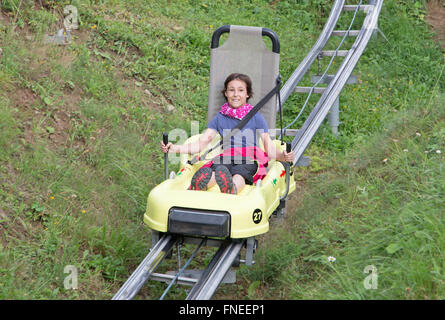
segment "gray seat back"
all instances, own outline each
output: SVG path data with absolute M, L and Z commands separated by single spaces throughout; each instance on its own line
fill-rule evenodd
M 236 26 L 232 25 L 227 39 L 222 46 L 211 49 L 210 60 L 210 77 L 208 107 L 208 122 L 215 116 L 225 102 L 222 92 L 224 88 L 224 82 L 228 75 L 232 73 L 240 73 L 248 75 L 252 79 L 253 97 L 247 102 L 255 107 L 256 103 L 276 86 L 276 80 L 279 74 L 279 53 L 274 52 L 267 48 L 263 39 L 263 28 L 258 27 Z M 277 97 L 275 96 L 268 101 L 260 110 L 270 128 L 275 128 L 276 118 Z

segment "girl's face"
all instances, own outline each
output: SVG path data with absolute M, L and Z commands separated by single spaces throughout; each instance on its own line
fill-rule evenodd
M 230 81 L 227 86 L 225 93 L 224 93 L 227 99 L 230 106 L 230 107 L 235 109 L 245 105 L 247 103 L 247 99 L 249 98 L 247 91 L 247 87 L 245 82 L 240 80 L 235 79 L 235 80 Z

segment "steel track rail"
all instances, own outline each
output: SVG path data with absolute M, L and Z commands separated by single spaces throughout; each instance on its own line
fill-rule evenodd
M 111 300 L 131 300 L 138 293 L 140 289 L 150 276 L 156 269 L 162 261 L 178 240 L 175 236 L 171 235 L 164 235 L 156 244 L 138 267 Z
M 317 41 L 314 45 L 310 51 L 289 78 L 283 86 L 280 91 L 280 96 L 281 102 L 283 105 L 290 95 L 294 92 L 295 88 L 309 69 L 314 61 L 320 54 L 330 37 L 335 27 L 342 12 L 345 0 L 336 0 L 331 10 L 331 12 L 325 25 Z M 279 105 L 277 105 L 277 110 L 279 109 Z
M 163 300 L 166 295 L 175 282 L 179 279 L 180 275 L 184 272 L 187 267 L 194 258 L 203 244 L 206 242 L 206 238 L 203 238 L 200 243 L 196 248 L 192 255 L 182 268 L 179 270 L 175 276 L 171 281 L 169 285 L 162 295 L 160 299 L 161 300 Z
M 225 241 L 217 251 L 199 280 L 191 290 L 186 300 L 208 300 L 211 298 L 235 260 L 244 244 L 246 240 L 238 241 L 232 241 L 233 242 Z
M 372 35 L 377 28 L 378 17 L 384 0 L 376 0 L 374 6 L 369 8 L 361 29 L 353 45 L 344 59 L 333 79 L 327 87 L 320 99 L 306 120 L 302 127 L 297 133 L 292 142 L 292 149 L 295 155 L 293 164 L 295 165 L 303 154 L 315 134 L 338 96 L 343 88 L 365 49 Z

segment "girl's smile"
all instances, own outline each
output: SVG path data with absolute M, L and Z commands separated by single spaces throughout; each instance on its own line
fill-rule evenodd
M 247 87 L 245 82 L 240 80 L 235 79 L 235 80 L 230 81 L 227 86 L 227 90 L 224 93 L 230 106 L 230 107 L 235 109 L 245 105 L 247 103 L 247 99 L 249 98 L 247 91 Z

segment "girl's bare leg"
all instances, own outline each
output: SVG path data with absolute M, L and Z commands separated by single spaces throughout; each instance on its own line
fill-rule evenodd
M 207 189 L 209 189 L 215 185 L 216 183 L 215 175 L 215 171 L 213 171 L 212 174 L 211 178 L 208 183 L 207 185 Z
M 243 188 L 244 188 L 245 184 L 245 178 L 238 174 L 234 174 L 236 175 L 233 175 L 232 180 L 236 188 L 236 192 L 239 193 L 240 193 Z

